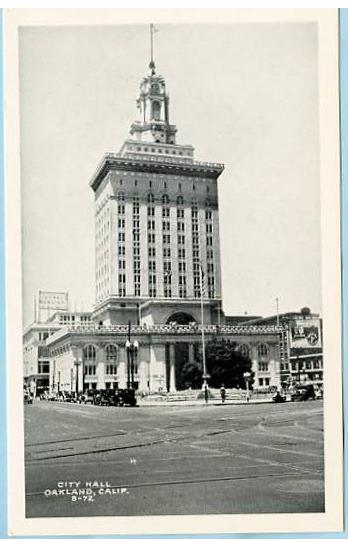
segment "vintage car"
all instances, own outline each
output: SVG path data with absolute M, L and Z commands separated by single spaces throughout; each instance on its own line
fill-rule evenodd
M 278 391 L 273 395 L 272 400 L 273 402 L 277 403 L 281 403 L 286 402 L 286 395 L 280 393 L 282 392 Z
M 101 390 L 97 391 L 94 397 L 94 404 L 102 406 L 136 406 L 137 401 L 135 394 L 135 389 L 109 389 Z
M 128 389 L 120 389 L 118 390 L 119 394 L 119 400 L 120 398 L 119 406 L 129 406 L 133 407 L 136 406 L 137 402 L 136 396 L 135 394 L 135 390 L 130 388 L 126 388 Z
M 292 395 L 291 396 L 291 401 L 295 402 L 298 401 L 305 401 L 311 399 L 316 399 L 314 387 L 312 384 L 303 384 L 301 385 L 297 385 Z
M 95 405 L 104 406 L 110 406 L 110 395 L 108 391 L 109 390 L 99 390 L 94 393 L 94 398 L 93 402 Z
M 84 393 L 79 396 L 79 402 L 85 404 L 94 404 L 95 398 L 95 397 L 98 393 L 98 390 L 94 389 L 87 389 Z

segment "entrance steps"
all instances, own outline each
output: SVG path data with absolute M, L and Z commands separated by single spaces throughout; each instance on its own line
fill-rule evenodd
M 187 401 L 192 401 L 199 400 L 204 398 L 202 390 L 181 390 L 183 391 L 171 392 L 166 392 L 155 394 L 148 395 L 144 397 L 146 400 L 153 401 L 178 402 Z M 238 401 L 246 399 L 246 393 L 244 390 L 230 389 L 226 389 L 226 401 Z M 221 400 L 220 390 L 213 388 L 209 388 L 209 399 L 215 400 L 217 401 Z

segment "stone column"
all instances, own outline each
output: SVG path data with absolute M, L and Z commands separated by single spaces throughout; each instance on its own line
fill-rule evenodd
M 147 387 L 147 370 L 146 351 L 144 346 L 138 346 L 137 355 L 136 353 L 138 368 L 138 373 L 139 374 L 135 375 L 135 378 L 138 382 L 138 386 L 140 391 L 146 392 L 148 388 Z
M 75 384 L 74 391 L 76 390 L 76 379 L 77 381 L 77 392 L 83 392 L 84 367 L 83 362 L 83 352 L 82 347 L 72 346 L 73 360 L 74 376 L 74 380 Z M 57 378 L 56 381 L 57 384 Z M 56 374 L 57 376 L 57 371 Z
M 163 391 L 166 386 L 166 378 L 165 355 L 165 345 L 155 344 L 151 344 L 149 352 L 150 354 L 150 373 L 151 371 L 150 385 L 151 391 L 158 391 L 161 387 Z
M 194 343 L 189 343 L 189 357 L 188 361 L 191 363 L 195 362 L 194 361 Z
M 169 347 L 169 351 L 170 371 L 170 392 L 176 391 L 175 367 L 175 345 L 170 343 Z
M 121 344 L 118 348 L 118 354 L 117 373 L 118 387 L 121 388 L 126 388 L 127 386 L 126 362 L 126 353 L 125 346 Z
M 97 389 L 105 389 L 105 366 L 104 355 L 104 351 L 103 347 L 98 347 L 97 350 L 96 374 L 97 378 Z
M 253 387 L 258 389 L 259 385 L 259 381 L 258 360 L 258 344 L 251 344 L 249 345 L 250 353 L 250 357 L 252 361 L 252 365 L 251 369 L 254 373 L 254 383 Z

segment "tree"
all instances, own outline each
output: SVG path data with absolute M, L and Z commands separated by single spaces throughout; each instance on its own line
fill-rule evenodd
M 251 372 L 252 364 L 251 359 L 240 352 L 237 343 L 228 340 L 215 338 L 206 343 L 206 359 L 207 371 L 210 376 L 208 384 L 212 387 L 219 387 L 223 384 L 227 387 L 236 387 L 245 388 L 246 384 L 243 374 L 246 372 Z M 202 355 L 200 354 L 199 362 L 189 363 L 184 364 L 182 373 L 187 387 L 200 387 L 202 382 Z M 253 372 L 250 380 L 249 387 L 252 387 L 253 381 Z
M 201 388 L 202 384 L 202 369 L 201 364 L 196 361 L 192 362 L 187 361 L 182 368 L 182 375 L 181 373 L 182 384 L 187 388 L 191 387 L 193 389 L 197 389 Z

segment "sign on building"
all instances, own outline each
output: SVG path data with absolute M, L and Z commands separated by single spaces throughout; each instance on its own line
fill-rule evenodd
M 293 348 L 309 348 L 307 347 L 320 348 L 322 345 L 320 319 L 311 319 L 305 320 L 301 320 L 295 320 L 291 326 L 290 331 L 290 347 Z
M 53 292 L 39 291 L 39 310 L 45 310 L 51 312 L 59 310 L 68 311 L 68 292 Z

